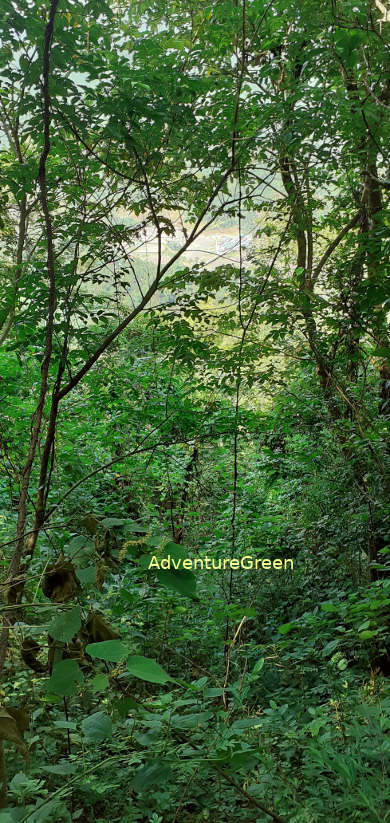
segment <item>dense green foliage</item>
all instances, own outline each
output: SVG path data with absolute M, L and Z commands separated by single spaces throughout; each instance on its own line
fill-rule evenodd
M 0 822 L 173 823 L 390 821 L 390 520 L 390 347 L 388 334 L 390 221 L 390 12 L 377 0 L 247 0 L 124 2 L 113 0 L 19 0 L 2 4 L 0 20 L 0 200 L 1 204 L 0 385 L 0 674 Z M 238 567 L 250 558 L 260 567 Z

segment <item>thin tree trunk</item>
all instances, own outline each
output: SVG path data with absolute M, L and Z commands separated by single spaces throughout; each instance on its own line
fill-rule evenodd
M 17 252 L 16 255 L 16 263 L 13 287 L 12 301 L 8 316 L 5 317 L 1 325 L 2 330 L 0 336 L 0 346 L 4 343 L 11 329 L 14 320 L 16 308 L 17 296 L 19 282 L 22 270 L 23 256 L 23 252 L 26 234 L 27 214 L 27 196 L 24 195 L 20 203 Z
M 54 316 L 56 300 L 55 266 L 53 229 L 48 200 L 46 180 L 46 166 L 50 148 L 50 92 L 49 87 L 50 55 L 55 16 L 59 0 L 52 0 L 44 37 L 43 66 L 43 121 L 44 141 L 39 165 L 38 180 L 47 241 L 47 265 L 49 288 L 48 309 L 44 355 L 41 368 L 41 379 L 38 403 L 32 419 L 30 442 L 24 467 L 22 473 L 22 480 L 17 519 L 17 542 L 7 572 L 7 599 L 9 604 L 16 603 L 18 596 L 18 586 L 22 559 L 25 552 L 25 535 L 27 516 L 27 505 L 31 478 L 37 446 L 41 430 L 45 403 L 47 396 L 53 341 Z M 8 646 L 9 628 L 16 614 L 12 611 L 3 616 L 3 624 L 0 642 L 0 674 L 2 673 Z
M 190 485 L 194 472 L 198 458 L 198 446 L 196 443 L 186 467 L 184 480 L 177 519 L 177 525 L 175 531 L 175 542 L 180 544 L 183 542 L 184 534 L 183 528 L 185 511 Z

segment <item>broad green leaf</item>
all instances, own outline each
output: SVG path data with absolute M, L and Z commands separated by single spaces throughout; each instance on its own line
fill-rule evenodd
M 102 525 L 109 529 L 116 526 L 123 526 L 126 522 L 126 520 L 114 517 L 106 517 L 108 518 L 104 518 L 101 522 Z
M 149 530 L 148 528 L 138 524 L 138 523 L 131 521 L 126 521 L 126 530 L 129 531 L 140 534 L 147 534 Z
M 113 704 L 116 709 L 121 717 L 126 717 L 130 712 L 139 711 L 140 705 L 133 698 L 125 696 L 117 700 L 115 700 Z
M 98 674 L 92 679 L 91 686 L 92 684 L 92 689 L 94 693 L 105 690 L 109 685 L 109 678 L 104 674 Z
M 254 618 L 258 617 L 258 611 L 256 608 L 247 606 L 249 607 L 244 607 L 242 611 L 243 615 L 248 618 Z
M 112 720 L 104 711 L 99 711 L 85 718 L 82 722 L 82 730 L 88 742 L 98 742 L 112 737 Z
M 131 783 L 134 789 L 138 792 L 144 791 L 153 785 L 161 786 L 165 782 L 167 785 L 171 772 L 171 767 L 158 760 L 153 761 L 153 762 L 141 767 L 136 771 Z
M 336 640 L 329 641 L 324 647 L 321 653 L 325 656 L 331 653 L 336 649 L 340 642 L 340 639 L 334 639 Z
M 80 556 L 80 549 L 87 549 L 92 552 L 94 548 L 94 543 L 88 536 L 78 535 L 71 540 L 67 545 L 67 553 L 72 557 L 74 553 L 77 558 Z
M 289 632 L 295 628 L 295 624 L 291 622 L 287 622 L 289 623 L 282 624 L 278 629 L 279 633 L 282 635 L 288 634 Z
M 80 607 L 76 606 L 61 613 L 53 619 L 48 628 L 48 634 L 56 640 L 67 643 L 77 634 L 81 626 L 81 620 Z
M 231 729 L 236 730 L 244 730 L 248 728 L 254 728 L 258 727 L 262 725 L 262 720 L 259 716 L 254 718 L 245 718 L 236 721 L 232 724 Z
M 194 574 L 189 571 L 178 571 L 160 570 L 156 572 L 156 577 L 161 584 L 167 588 L 171 589 L 188 598 L 193 599 L 196 595 L 196 579 Z
M 211 711 L 207 711 L 205 712 L 199 712 L 197 713 L 179 716 L 175 716 L 171 718 L 171 722 L 173 727 L 179 729 L 190 729 L 205 728 L 207 725 L 207 723 L 213 716 Z
M 69 658 L 69 660 L 60 660 L 54 667 L 53 672 L 47 684 L 47 692 L 52 692 L 57 695 L 63 697 L 74 695 L 77 691 L 77 685 L 83 682 L 83 675 L 76 661 Z
M 254 675 L 260 672 L 264 665 L 265 660 L 264 658 L 260 658 L 255 664 L 251 672 L 251 675 Z
M 321 604 L 321 607 L 322 611 L 329 613 L 338 613 L 340 609 L 332 603 L 329 601 L 330 602 L 325 602 Z
M 224 694 L 224 689 L 221 687 L 211 687 L 213 688 L 209 688 L 204 691 L 204 697 L 207 698 L 213 698 L 221 696 Z
M 145 681 L 154 683 L 163 684 L 172 680 L 168 673 L 153 659 L 148 658 L 141 656 L 133 655 L 128 658 L 126 662 L 129 673 L 134 676 Z
M 68 729 L 73 731 L 77 731 L 77 723 L 74 721 L 59 720 L 53 722 L 53 726 L 54 726 L 61 729 Z
M 171 542 L 169 542 L 164 545 L 163 556 L 166 557 L 169 555 L 176 561 L 180 559 L 183 560 L 188 556 L 185 549 L 182 545 Z
M 96 565 L 91 565 L 84 568 L 77 568 L 77 577 L 82 585 L 84 585 L 92 583 L 92 584 L 96 583 Z
M 111 662 L 118 662 L 124 658 L 128 653 L 128 648 L 118 639 L 114 639 L 90 644 L 86 645 L 86 652 L 94 659 L 99 659 Z
M 64 777 L 73 774 L 77 771 L 77 767 L 76 763 L 70 763 L 66 760 L 61 760 L 58 764 L 54 765 L 47 765 L 43 764 L 42 769 L 44 773 L 47 772 L 51 774 L 59 775 Z

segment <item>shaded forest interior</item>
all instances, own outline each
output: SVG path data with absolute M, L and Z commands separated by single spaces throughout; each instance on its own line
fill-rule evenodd
M 2 3 L 0 18 L 0 278 L 0 823 L 269 823 L 390 822 L 390 399 L 389 282 L 390 218 L 390 6 L 386 0 L 138 0 L 15 0 Z

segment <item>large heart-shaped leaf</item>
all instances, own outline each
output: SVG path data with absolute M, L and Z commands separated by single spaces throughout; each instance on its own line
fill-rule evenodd
M 77 684 L 83 682 L 83 675 L 76 661 L 69 658 L 69 660 L 60 660 L 55 666 L 52 674 L 47 684 L 47 691 L 62 697 L 70 696 L 75 694 L 77 690 Z
M 81 618 L 79 605 L 57 615 L 50 624 L 48 630 L 49 635 L 56 640 L 66 643 L 70 641 L 79 630 L 81 626 Z

